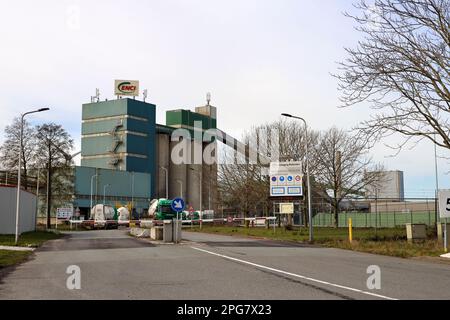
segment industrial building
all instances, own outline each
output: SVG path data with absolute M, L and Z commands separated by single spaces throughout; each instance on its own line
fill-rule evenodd
M 216 209 L 217 177 L 217 164 L 202 164 L 202 158 L 198 159 L 199 149 L 202 155 L 208 145 L 217 143 L 213 138 L 205 142 L 202 138 L 205 130 L 217 128 L 217 117 L 216 108 L 209 105 L 195 108 L 195 112 L 183 109 L 166 111 L 166 124 L 156 124 L 156 105 L 128 98 L 114 100 L 93 102 L 82 105 L 81 166 L 75 167 L 75 191 L 73 197 L 73 206 L 80 209 L 80 214 L 86 214 L 91 206 L 103 202 L 115 206 L 127 205 L 132 207 L 139 216 L 145 216 L 150 200 L 156 198 L 172 198 L 180 196 L 184 198 L 188 206 L 195 210 Z M 179 128 L 188 130 L 191 136 L 180 138 L 172 134 Z M 179 144 L 183 144 L 188 147 L 186 154 L 178 154 Z M 173 160 L 172 154 L 184 159 L 183 164 Z
M 376 182 L 371 185 L 367 186 L 366 195 L 367 198 L 380 199 L 390 199 L 393 201 L 404 201 L 404 184 L 403 171 L 395 170 L 393 171 L 385 171 L 379 172 L 379 178 Z

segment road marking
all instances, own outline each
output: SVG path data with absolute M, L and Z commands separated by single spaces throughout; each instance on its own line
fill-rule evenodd
M 369 292 L 358 289 L 337 284 L 321 280 L 316 279 L 301 275 L 292 273 L 285 271 L 273 268 L 258 264 L 243 260 L 228 256 L 195 247 L 190 247 L 195 250 L 196 250 L 213 255 L 226 259 L 246 264 L 259 268 L 295 277 L 326 285 L 338 288 L 360 293 L 380 298 L 388 300 L 398 300 L 398 299 Z

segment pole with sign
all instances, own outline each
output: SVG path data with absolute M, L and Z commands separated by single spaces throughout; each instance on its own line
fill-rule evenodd
M 179 217 L 179 213 L 183 211 L 185 207 L 185 201 L 181 198 L 174 198 L 171 203 L 171 207 L 173 211 L 176 211 L 176 220 L 175 239 L 175 243 L 178 243 L 178 231 Z
M 438 196 L 439 200 L 439 209 L 440 219 L 445 218 L 444 229 L 444 249 L 446 253 L 448 251 L 447 244 L 447 220 L 450 216 L 450 190 L 439 190 Z

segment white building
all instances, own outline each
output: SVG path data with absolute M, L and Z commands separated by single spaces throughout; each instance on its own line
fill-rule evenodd
M 387 199 L 391 199 L 395 201 L 404 201 L 404 186 L 403 171 L 396 170 L 394 171 L 384 171 L 380 172 L 380 180 L 372 185 L 366 187 L 366 197 L 370 198 Z
M 10 186 L 0 186 L 0 202 L 1 206 L 0 215 L 0 234 L 15 234 L 16 216 L 16 202 L 17 188 Z M 19 233 L 21 233 L 35 230 L 36 220 L 36 196 L 29 192 L 23 190 L 21 191 L 20 202 L 21 202 L 19 216 Z

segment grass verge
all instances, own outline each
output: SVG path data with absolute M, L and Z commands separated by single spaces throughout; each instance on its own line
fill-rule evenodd
M 20 251 L 4 250 L 0 250 L 0 269 L 21 263 L 27 260 L 28 258 L 32 253 L 31 251 Z
M 25 247 L 39 247 L 45 242 L 49 240 L 61 238 L 62 234 L 49 231 L 34 231 L 24 233 L 19 237 L 18 246 Z M 0 269 L 18 264 L 23 262 L 27 260 L 32 253 L 32 251 L 22 251 L 4 250 L 0 250 Z M 15 235 L 0 235 L 0 245 L 9 246 L 15 246 Z
M 27 247 L 38 247 L 42 245 L 46 241 L 60 238 L 62 236 L 60 233 L 56 233 L 51 231 L 35 231 L 31 232 L 27 232 L 20 235 L 18 243 L 18 246 Z M 11 246 L 15 245 L 15 235 L 0 235 L 0 245 Z
M 443 253 L 443 247 L 434 239 L 428 239 L 424 241 L 411 243 L 407 241 L 405 228 L 385 228 L 376 230 L 373 228 L 358 228 L 353 229 L 353 240 L 351 244 L 348 240 L 348 228 L 314 228 L 314 243 L 326 247 L 331 247 L 364 252 L 405 258 L 427 256 L 438 256 Z M 302 242 L 308 242 L 308 228 L 298 228 L 291 230 L 285 230 L 284 228 L 268 229 L 259 227 L 257 228 L 252 228 L 221 226 L 203 226 L 202 230 L 195 226 L 191 231 L 227 235 L 232 235 L 250 237 L 256 237 L 275 240 Z

